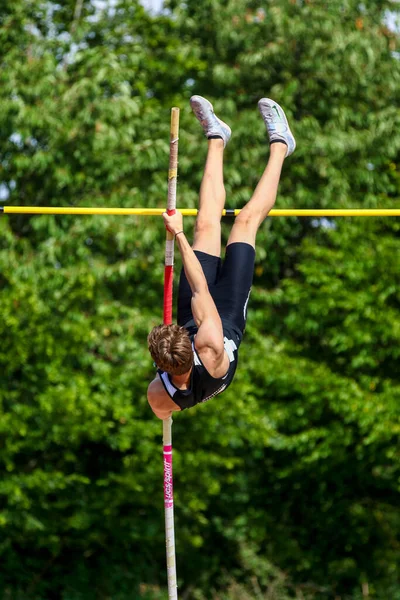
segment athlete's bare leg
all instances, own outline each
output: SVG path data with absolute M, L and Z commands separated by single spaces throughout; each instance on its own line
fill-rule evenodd
M 270 157 L 263 174 L 250 200 L 237 217 L 231 231 L 228 241 L 228 245 L 235 242 L 245 242 L 255 247 L 256 236 L 258 229 L 271 210 L 275 203 L 282 167 L 285 157 L 291 155 L 295 149 L 296 143 L 283 110 L 276 102 L 268 98 L 262 98 L 258 104 L 259 110 L 266 126 L 270 144 Z
M 199 210 L 196 222 L 193 249 L 201 251 L 216 256 L 220 256 L 221 248 L 221 214 L 224 207 L 226 196 L 223 179 L 223 163 L 224 143 L 222 139 L 208 139 L 208 151 L 200 192 Z
M 196 222 L 193 249 L 201 251 L 219 257 L 221 252 L 221 215 L 225 202 L 226 195 L 223 180 L 223 157 L 224 149 L 231 136 L 230 127 L 215 115 L 212 104 L 205 98 L 196 95 L 191 97 L 190 102 L 193 112 L 199 121 L 208 140 L 208 153 L 200 190 L 200 199 L 198 216 Z
M 287 145 L 278 142 L 271 144 L 269 160 L 262 176 L 250 200 L 236 218 L 229 237 L 227 245 L 236 242 L 244 242 L 250 244 L 255 247 L 256 234 L 258 229 L 274 205 L 276 200 L 278 188 L 282 167 L 287 151 Z

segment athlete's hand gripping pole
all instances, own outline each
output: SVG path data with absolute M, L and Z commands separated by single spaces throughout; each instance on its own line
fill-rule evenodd
M 164 494 L 165 516 L 166 544 L 168 587 L 168 600 L 178 600 L 176 571 L 175 548 L 173 489 L 172 458 L 172 417 L 163 421 L 163 447 L 164 469 Z M 170 152 L 168 179 L 168 193 L 167 214 L 175 214 L 176 200 L 178 152 L 179 118 L 179 108 L 174 107 L 171 111 Z M 174 258 L 174 235 L 167 230 L 166 237 L 164 283 L 164 309 L 163 322 L 168 325 L 172 323 L 173 272 Z

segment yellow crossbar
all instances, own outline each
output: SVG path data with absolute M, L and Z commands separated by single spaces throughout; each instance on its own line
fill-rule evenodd
M 75 215 L 126 215 L 149 216 L 160 216 L 166 210 L 163 208 L 115 208 L 93 207 L 52 207 L 30 206 L 5 206 L 0 208 L 0 213 L 9 214 L 52 214 Z M 377 217 L 400 216 L 400 209 L 272 209 L 268 216 L 297 217 Z M 226 209 L 222 211 L 222 216 L 230 216 L 234 217 L 240 213 L 240 209 Z M 198 210 L 196 209 L 178 209 L 185 216 L 197 216 Z

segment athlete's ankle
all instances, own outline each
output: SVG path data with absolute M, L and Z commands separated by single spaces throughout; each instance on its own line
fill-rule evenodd
M 209 138 L 208 139 L 208 143 L 209 147 L 221 148 L 224 149 L 224 142 L 221 136 L 213 136 Z
M 288 147 L 285 143 L 278 141 L 277 141 L 270 144 L 270 154 L 278 156 L 282 154 L 284 159 L 287 152 Z

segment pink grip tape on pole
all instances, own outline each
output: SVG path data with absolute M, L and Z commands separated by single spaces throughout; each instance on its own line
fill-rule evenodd
M 165 475 L 164 480 L 164 500 L 165 508 L 173 508 L 173 485 L 172 462 L 172 444 L 167 444 L 163 446 L 164 460 Z
M 164 497 L 167 569 L 168 587 L 168 600 L 178 600 L 177 587 L 175 548 L 174 513 L 172 455 L 172 417 L 163 420 L 163 449 L 164 471 Z M 178 154 L 179 108 L 174 107 L 171 111 L 170 150 L 168 181 L 168 193 L 167 212 L 170 216 L 176 212 L 176 199 Z M 164 279 L 164 294 L 163 321 L 166 326 L 172 323 L 174 254 L 174 235 L 167 230 L 166 237 Z

